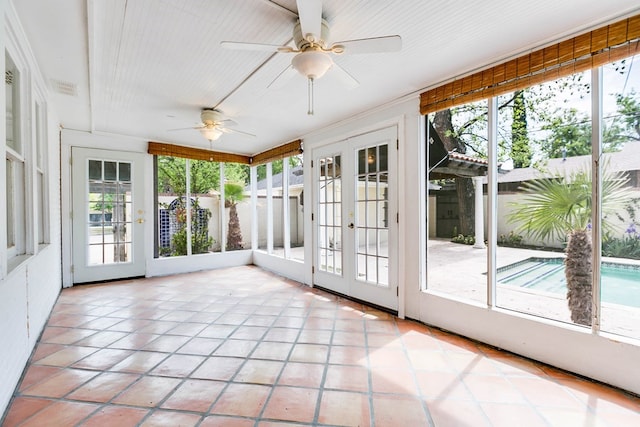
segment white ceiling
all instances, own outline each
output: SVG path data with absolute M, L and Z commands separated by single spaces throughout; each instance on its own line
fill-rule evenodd
M 638 0 L 540 0 L 524 2 L 509 0 L 349 0 L 323 0 L 323 16 L 331 27 L 330 42 L 396 34 L 402 36 L 403 46 L 401 52 L 334 56 L 334 60 L 361 83 L 350 90 L 333 69 L 316 81 L 315 115 L 307 116 L 307 81 L 297 74 L 277 88 L 267 86 L 289 65 L 292 54 L 222 49 L 219 42 L 226 40 L 281 45 L 290 43 L 297 13 L 296 0 L 12 0 L 52 94 L 52 101 L 64 128 L 132 136 L 209 149 L 209 143 L 194 129 L 167 131 L 199 125 L 200 109 L 214 106 L 237 123 L 236 128 L 256 135 L 255 139 L 236 134 L 225 134 L 213 145 L 216 150 L 250 155 L 301 137 L 308 133 L 402 97 L 420 92 L 438 83 L 618 18 L 640 13 Z M 77 94 L 62 94 L 56 91 L 56 82 L 74 85 Z

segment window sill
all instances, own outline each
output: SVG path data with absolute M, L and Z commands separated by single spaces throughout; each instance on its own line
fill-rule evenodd
M 33 255 L 29 254 L 24 254 L 22 255 L 15 256 L 7 260 L 7 273 L 9 273 L 16 269 Z

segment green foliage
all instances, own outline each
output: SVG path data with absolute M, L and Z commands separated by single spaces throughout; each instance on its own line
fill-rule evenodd
M 514 168 L 522 168 L 527 167 L 531 164 L 532 152 L 527 129 L 527 108 L 524 96 L 524 92 L 520 90 L 515 92 L 513 103 L 513 117 L 511 129 L 512 138 L 511 151 L 511 156 Z
M 640 234 L 636 228 L 636 225 L 633 223 L 629 225 L 622 238 L 610 238 L 603 241 L 602 248 L 602 256 L 633 259 L 640 259 Z
M 211 213 L 209 209 L 204 209 L 204 214 L 201 220 L 198 216 L 198 211 L 200 208 L 197 197 L 191 204 L 191 254 L 207 253 L 214 242 L 213 238 L 208 236 L 208 222 L 211 217 Z M 171 237 L 171 241 L 170 256 L 176 256 L 187 255 L 187 229 L 186 225 L 187 221 L 185 198 L 181 196 L 180 202 L 176 208 L 175 212 L 178 228 Z
M 243 201 L 245 197 L 244 192 L 244 184 L 235 182 L 226 182 L 224 186 L 225 204 L 236 204 Z
M 505 246 L 514 247 L 522 246 L 523 236 L 515 233 L 512 229 L 507 235 L 501 234 L 498 238 L 498 245 Z
M 475 237 L 471 235 L 464 236 L 463 234 L 457 234 L 459 235 L 453 237 L 451 241 L 454 243 L 459 243 L 469 245 L 474 245 L 475 243 Z
M 524 182 L 520 189 L 524 192 L 524 197 L 519 201 L 511 204 L 514 208 L 507 218 L 508 222 L 517 224 L 516 231 L 541 241 L 549 239 L 556 239 L 563 242 L 568 232 L 575 230 L 584 230 L 590 225 L 592 201 L 590 169 L 585 168 L 574 173 L 567 177 L 557 175 L 549 178 L 542 178 Z M 605 233 L 612 232 L 614 227 L 610 219 L 616 216 L 618 212 L 630 203 L 632 192 L 625 184 L 629 181 L 625 172 L 609 172 L 606 164 L 603 169 L 602 206 L 602 226 Z

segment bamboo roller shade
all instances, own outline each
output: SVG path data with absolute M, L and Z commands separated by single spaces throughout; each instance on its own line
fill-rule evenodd
M 292 142 L 276 147 L 253 156 L 251 161 L 251 165 L 254 166 L 270 162 L 276 160 L 284 159 L 284 158 L 303 153 L 302 145 L 302 141 L 298 139 Z
M 302 140 L 297 140 L 252 156 L 247 156 L 236 154 L 220 152 L 177 145 L 149 141 L 148 146 L 148 154 L 186 158 L 190 159 L 217 162 L 236 163 L 256 165 L 302 153 Z
M 463 104 L 493 97 L 583 71 L 625 58 L 640 52 L 640 14 L 538 50 L 429 90 L 420 95 L 420 113 L 425 114 Z

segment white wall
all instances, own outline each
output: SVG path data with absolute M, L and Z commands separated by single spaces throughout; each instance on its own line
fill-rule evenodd
M 47 150 L 48 190 L 49 210 L 48 221 L 50 229 L 49 244 L 39 247 L 34 232 L 26 233 L 32 242 L 29 256 L 15 268 L 7 272 L 6 254 L 6 234 L 0 231 L 0 256 L 2 260 L 0 272 L 0 414 L 4 412 L 8 404 L 26 363 L 42 330 L 61 288 L 60 253 L 60 201 L 58 188 L 59 176 L 59 138 L 55 112 L 48 109 L 47 137 L 48 143 Z M 0 0 L 0 7 L 3 17 L 0 27 L 0 44 L 4 50 L 8 46 L 17 51 L 28 72 L 23 73 L 23 78 L 27 77 L 30 94 L 25 100 L 28 102 L 36 98 L 35 93 L 44 94 L 46 103 L 46 87 L 12 7 L 7 1 Z M 4 229 L 6 202 L 6 182 L 5 161 L 0 168 L 0 210 Z M 5 150 L 5 119 L 0 124 L 0 151 L 4 158 Z M 34 206 L 37 200 L 36 191 L 26 191 L 27 206 Z M 33 211 L 27 213 L 27 223 L 35 224 L 35 206 Z M 4 84 L 0 97 L 4 105 L 5 99 Z M 25 132 L 25 137 L 30 138 L 29 134 Z M 4 66 L 4 54 L 1 61 Z M 26 166 L 31 171 L 33 166 Z

